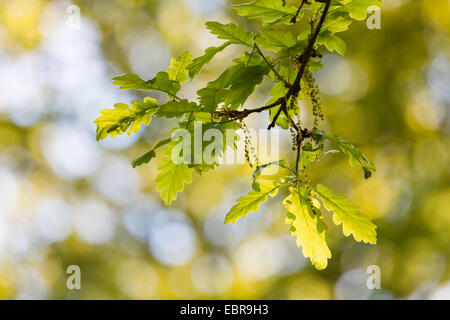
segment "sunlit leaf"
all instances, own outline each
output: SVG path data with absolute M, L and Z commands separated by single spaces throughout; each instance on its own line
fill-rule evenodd
M 148 81 L 142 80 L 139 76 L 132 74 L 123 75 L 118 77 L 113 78 L 113 84 L 121 87 L 119 89 L 129 89 L 144 90 L 149 91 L 156 90 L 164 92 L 168 94 L 173 97 L 180 89 L 180 84 L 176 81 L 170 80 L 167 72 L 159 72 L 154 79 Z
M 318 185 L 315 191 L 316 195 L 320 198 L 328 211 L 333 212 L 333 220 L 336 225 L 340 225 L 342 222 L 343 228 L 343 232 L 346 237 L 352 234 L 355 240 L 359 242 L 362 241 L 367 243 L 376 244 L 376 227 L 364 213 L 362 213 L 358 205 L 348 200 L 345 195 L 337 194 L 333 193 L 332 190 L 322 185 Z
M 298 8 L 294 6 L 288 4 L 284 5 L 282 0 L 257 0 L 254 2 L 234 5 L 233 8 L 237 10 L 238 14 L 241 16 L 245 16 L 250 19 L 261 18 L 263 22 L 283 22 L 289 24 L 291 19 L 293 18 L 296 13 Z
M 223 46 L 215 47 L 211 47 L 206 49 L 204 55 L 193 60 L 187 67 L 190 77 L 192 78 L 201 71 L 202 68 L 207 64 L 214 58 L 216 54 L 222 51 L 231 44 L 231 42 L 227 42 L 222 45 Z
M 120 86 L 120 89 L 127 89 L 146 90 L 151 90 L 153 89 L 148 89 L 149 87 L 147 81 L 141 79 L 138 75 L 134 74 L 126 74 L 121 76 L 115 77 L 111 80 L 113 80 L 113 84 L 117 86 Z
M 228 40 L 230 43 L 243 45 L 253 47 L 254 41 L 254 34 L 244 31 L 243 27 L 239 27 L 232 23 L 225 25 L 218 22 L 207 22 L 206 26 L 211 32 L 213 34 L 217 35 L 219 39 Z
M 323 145 L 321 145 L 316 148 L 315 149 L 311 142 L 307 142 L 302 146 L 300 162 L 300 166 L 304 169 L 308 168 L 309 167 L 314 163 L 319 160 L 323 151 Z
M 376 169 L 375 165 L 364 156 L 361 151 L 354 146 L 354 145 L 340 137 L 334 135 L 330 135 L 322 134 L 325 138 L 338 144 L 341 150 L 349 157 L 349 161 L 351 165 L 355 165 L 359 164 L 362 168 L 364 172 L 364 176 L 366 179 L 369 178 Z
M 263 80 L 264 76 L 268 74 L 270 70 L 266 63 L 260 60 L 255 60 L 260 64 L 249 63 L 241 58 L 235 60 L 236 64 L 230 67 L 215 80 L 209 83 L 208 84 L 207 88 L 225 89 L 230 88 L 226 94 L 223 90 L 217 90 L 216 94 L 213 98 L 219 101 L 224 97 L 224 101 L 226 105 L 235 108 L 243 104 L 254 91 L 257 85 L 259 85 Z M 209 95 L 208 99 L 210 99 L 213 91 L 209 90 L 210 91 L 199 92 L 205 96 Z M 207 108 L 211 110 L 215 108 L 214 104 L 210 104 L 211 108 Z M 242 57 L 248 58 L 246 54 Z
M 345 55 L 346 51 L 346 45 L 344 41 L 342 39 L 327 31 L 328 32 L 321 33 L 317 39 L 317 43 L 323 45 L 331 52 L 335 51 L 341 55 Z
M 257 39 L 257 43 L 263 47 L 263 48 L 277 52 L 285 48 L 295 46 L 296 44 L 296 40 L 292 33 L 288 31 L 284 31 L 265 28 L 261 29 L 259 37 Z
M 271 180 L 266 180 L 260 179 L 258 181 L 260 190 L 258 191 L 252 190 L 246 195 L 238 199 L 236 205 L 232 207 L 230 211 L 227 215 L 225 219 L 225 224 L 231 223 L 235 223 L 239 218 L 244 218 L 251 212 L 255 213 L 259 210 L 260 204 L 266 202 L 269 195 L 273 198 L 277 193 L 279 188 L 279 184 Z
M 156 150 L 161 147 L 173 141 L 169 138 L 161 141 L 152 149 L 138 158 L 133 161 L 132 160 L 132 164 L 133 168 L 149 163 L 152 159 L 156 157 Z
M 179 118 L 185 114 L 199 110 L 199 106 L 195 103 L 189 101 L 185 99 L 179 101 L 170 101 L 163 105 L 161 105 L 159 111 L 155 115 L 155 117 L 164 118 L 175 118 L 173 117 Z
M 113 109 L 104 109 L 99 112 L 103 115 L 99 117 L 93 122 L 97 125 L 97 140 L 103 140 L 109 136 L 114 137 L 122 134 L 126 132 L 129 134 L 138 132 L 142 125 L 149 125 L 152 119 L 152 115 L 158 110 L 159 106 L 156 100 L 148 97 L 143 101 L 132 101 L 131 106 L 121 103 L 116 104 Z
M 291 234 L 297 236 L 297 245 L 302 248 L 303 254 L 305 258 L 309 258 L 316 269 L 321 270 L 326 268 L 328 261 L 331 257 L 331 253 L 328 247 L 326 232 L 327 227 L 320 216 L 319 212 L 313 209 L 308 188 L 305 185 L 298 188 L 290 188 L 290 195 L 282 202 L 288 211 L 288 221 L 291 225 Z
M 356 20 L 362 20 L 366 19 L 367 15 L 367 10 L 370 6 L 374 5 L 381 6 L 381 4 L 382 0 L 341 0 L 342 5 L 339 9 L 339 11 L 348 12 L 350 16 L 351 17 Z
M 229 90 L 223 88 L 207 87 L 198 91 L 197 94 L 199 95 L 199 99 L 202 106 L 204 106 L 205 110 L 212 113 L 216 110 L 220 103 L 224 102 L 225 98 L 228 94 Z
M 178 83 L 182 83 L 187 81 L 189 77 L 189 72 L 187 68 L 191 63 L 192 61 L 192 57 L 190 53 L 189 52 L 185 52 L 177 59 L 172 59 L 170 65 L 167 70 L 168 76 L 169 76 L 169 80 L 172 80 L 178 82 Z
M 273 161 L 269 163 L 263 164 L 257 167 L 252 174 L 252 177 L 253 179 L 257 177 L 262 174 L 263 171 L 267 168 L 271 166 L 278 166 L 282 168 L 288 169 L 290 171 L 294 171 L 286 165 L 286 161 L 284 160 L 279 160 L 277 161 Z
M 239 72 L 239 76 L 235 78 L 231 84 L 229 93 L 225 99 L 225 103 L 226 103 L 233 108 L 235 108 L 243 104 L 247 99 L 254 91 L 257 85 L 258 85 L 262 82 L 264 77 L 271 70 L 265 65 L 260 65 L 256 66 L 249 66 L 245 67 Z
M 155 181 L 156 183 L 156 189 L 160 194 L 161 199 L 165 202 L 166 205 L 170 205 L 173 201 L 177 199 L 177 193 L 183 191 L 185 184 L 189 184 L 192 183 L 192 176 L 193 170 L 186 164 L 182 162 L 177 164 L 172 158 L 172 149 L 174 145 L 173 143 L 164 153 L 164 157 L 158 167 L 159 173 Z
M 337 12 L 330 14 L 327 18 L 321 30 L 323 32 L 328 31 L 332 33 L 342 32 L 348 30 L 348 26 L 352 23 L 352 19 L 349 18 L 347 13 Z

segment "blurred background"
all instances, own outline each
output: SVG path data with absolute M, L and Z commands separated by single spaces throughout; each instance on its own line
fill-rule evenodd
M 264 205 L 260 211 L 233 225 L 223 225 L 225 215 L 238 197 L 249 190 L 251 169 L 244 165 L 223 167 L 195 178 L 170 209 L 164 206 L 155 190 L 156 162 L 133 170 L 129 162 L 168 134 L 169 125 L 164 121 L 153 121 L 150 127 L 136 135 L 123 136 L 96 143 L 94 121 L 100 109 L 112 107 L 114 103 L 144 98 L 139 92 L 121 91 L 110 83 L 113 76 L 132 72 L 148 79 L 168 66 L 170 58 L 188 50 L 196 57 L 207 47 L 223 43 L 209 34 L 203 26 L 209 20 L 243 23 L 249 31 L 257 28 L 257 21 L 249 21 L 237 16 L 229 6 L 240 1 L 212 0 L 110 0 L 81 1 L 47 0 L 0 0 L 0 299 L 388 299 L 450 299 L 450 208 L 449 162 L 450 122 L 450 0 L 385 0 L 381 15 L 381 30 L 369 30 L 365 22 L 353 23 L 349 31 L 342 34 L 348 48 L 347 56 L 328 55 L 324 57 L 325 68 L 316 74 L 322 93 L 326 120 L 322 128 L 352 141 L 377 165 L 378 170 L 370 180 L 363 180 L 360 168 L 350 167 L 344 155 L 333 155 L 311 169 L 310 177 L 313 182 L 325 184 L 355 200 L 378 224 L 379 242 L 376 246 L 360 244 L 341 235 L 340 227 L 330 226 L 332 258 L 326 271 L 315 271 L 288 234 L 281 194 Z M 195 81 L 184 85 L 183 96 L 193 99 L 197 90 L 208 81 L 215 78 L 239 52 L 230 47 L 218 56 Z M 81 290 L 68 290 L 66 269 L 70 264 L 81 267 Z M 366 288 L 367 268 L 377 264 L 381 269 L 381 290 L 370 290 Z M 264 82 L 248 103 L 253 106 L 262 105 L 269 98 L 270 82 Z M 287 133 L 281 157 L 294 160 Z M 248 124 L 252 127 L 265 127 L 268 120 L 254 116 Z M 304 121 L 309 122 L 310 111 L 305 107 Z

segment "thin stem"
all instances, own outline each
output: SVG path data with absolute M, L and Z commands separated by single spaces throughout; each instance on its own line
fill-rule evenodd
M 240 119 L 242 119 L 253 113 L 259 113 L 270 109 L 279 105 L 283 102 L 283 101 L 282 97 L 275 102 L 269 105 L 264 106 L 259 108 L 251 109 L 245 109 L 241 111 L 233 110 L 229 110 L 227 109 L 214 112 L 216 116 L 221 117 L 226 117 L 230 118 L 230 122 Z
M 296 23 L 299 13 L 300 15 L 301 10 L 304 5 L 305 4 L 309 4 L 308 1 L 309 0 L 302 0 L 302 2 L 297 11 L 295 15 L 291 20 L 290 22 L 294 24 Z
M 275 115 L 272 121 L 268 127 L 268 130 L 270 130 L 270 129 L 275 127 L 276 123 L 277 120 L 279 116 L 283 110 L 285 105 L 284 101 Z
M 247 67 L 249 63 L 250 63 L 255 51 L 256 41 L 255 42 L 252 50 L 252 52 L 246 64 L 246 68 Z M 254 38 L 254 40 L 256 39 L 256 35 Z
M 300 158 L 301 149 L 299 145 L 297 148 L 296 164 L 295 172 L 296 172 L 297 178 L 298 180 L 298 170 L 299 166 Z
M 297 147 L 296 164 L 295 170 L 296 178 L 296 183 L 298 187 L 299 177 L 299 165 L 301 153 L 301 147 L 299 144 Z
M 254 47 L 258 52 L 259 54 L 266 63 L 274 73 L 283 83 L 288 84 L 288 83 L 278 72 L 274 67 L 267 59 L 255 41 Z
M 186 124 L 186 129 L 188 129 L 192 119 L 192 117 L 194 113 L 193 110 L 190 114 Z
M 182 99 L 176 95 L 173 95 L 173 100 L 176 100 L 181 101 Z
M 300 64 L 297 76 L 293 84 L 289 86 L 289 91 L 285 96 L 280 98 L 275 102 L 266 106 L 254 109 L 244 109 L 243 111 L 231 110 L 224 110 L 216 112 L 215 115 L 221 117 L 226 117 L 235 120 L 241 120 L 253 113 L 258 113 L 280 105 L 280 109 L 275 116 L 268 128 L 269 130 L 274 127 L 277 120 L 281 113 L 284 112 L 287 117 L 290 121 L 294 128 L 298 131 L 300 130 L 290 117 L 288 113 L 286 100 L 288 102 L 291 98 L 296 99 L 301 91 L 301 80 L 305 72 L 308 62 L 315 51 L 314 48 L 315 43 L 319 35 L 325 21 L 331 5 L 331 0 L 316 0 L 325 3 L 325 6 L 319 22 L 309 39 L 308 46 L 300 56 L 298 60 Z M 257 45 L 255 43 L 255 47 L 261 56 L 269 66 L 281 80 L 283 80 L 263 54 Z M 300 6 L 302 7 L 305 2 Z
M 326 2 L 325 7 L 315 31 L 311 37 L 310 36 L 309 42 L 307 47 L 298 60 L 301 62 L 297 76 L 286 97 L 288 101 L 291 97 L 296 98 L 301 90 L 301 80 L 306 69 L 307 64 L 310 58 L 314 51 L 314 45 L 325 21 L 329 8 L 331 4 L 331 0 L 321 0 Z M 276 121 L 277 116 L 274 120 Z
M 305 50 L 301 57 L 301 65 L 296 79 L 294 83 L 292 91 L 296 90 L 296 92 L 292 92 L 292 94 L 298 94 L 301 89 L 300 84 L 301 78 L 302 78 L 306 68 L 306 66 L 314 50 L 314 45 L 325 21 L 331 2 L 331 0 L 326 0 L 328 1 L 325 6 L 323 13 L 314 33 L 310 39 L 308 46 Z

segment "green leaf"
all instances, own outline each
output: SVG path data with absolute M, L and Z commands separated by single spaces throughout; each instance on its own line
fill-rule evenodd
M 170 80 L 177 81 L 175 82 L 181 83 L 185 82 L 188 80 L 189 76 L 189 72 L 186 68 L 191 64 L 192 60 L 192 56 L 189 52 L 185 52 L 177 59 L 172 59 L 170 65 L 167 70 L 168 75 Z
M 349 161 L 352 166 L 359 164 L 362 168 L 364 172 L 364 176 L 367 180 L 370 176 L 371 178 L 372 173 L 376 171 L 375 165 L 364 156 L 361 151 L 354 146 L 349 142 L 340 137 L 336 136 L 331 136 L 324 134 L 323 135 L 325 138 L 338 144 L 341 150 L 349 157 Z
M 305 185 L 298 188 L 290 188 L 290 194 L 283 202 L 288 211 L 288 221 L 291 225 L 291 234 L 297 236 L 297 245 L 302 248 L 303 254 L 305 258 L 309 258 L 316 269 L 321 270 L 326 269 L 328 261 L 332 256 L 327 244 L 326 225 L 321 218 L 320 213 L 313 208 L 308 188 Z
M 159 173 L 155 181 L 156 183 L 156 189 L 160 194 L 161 199 L 165 202 L 166 205 L 170 205 L 177 197 L 177 193 L 183 191 L 185 184 L 189 184 L 192 183 L 192 174 L 193 170 L 186 164 L 182 162 L 178 164 L 172 160 L 172 151 L 174 144 L 172 144 L 166 151 L 162 160 L 158 167 Z
M 275 21 L 290 24 L 290 20 L 293 18 L 296 13 L 298 8 L 288 4 L 284 5 L 282 0 L 257 0 L 254 2 L 234 5 L 233 8 L 235 8 L 240 16 L 245 16 L 250 19 L 261 18 L 263 22 L 271 23 Z
M 148 91 L 157 90 L 167 93 L 171 97 L 175 96 L 180 89 L 180 84 L 176 81 L 170 80 L 167 72 L 159 72 L 154 79 L 148 81 L 142 80 L 139 76 L 132 74 L 123 75 L 118 77 L 113 78 L 113 84 L 121 87 L 119 89 L 129 89 L 144 90 Z
M 355 240 L 359 242 L 363 241 L 367 243 L 376 244 L 377 239 L 376 227 L 365 214 L 362 213 L 358 205 L 348 200 L 345 195 L 337 194 L 333 193 L 332 190 L 322 185 L 318 185 L 316 190 L 314 190 L 316 194 L 322 201 L 325 207 L 328 211 L 333 212 L 333 220 L 336 225 L 340 225 L 342 222 L 343 228 L 343 232 L 346 237 L 352 234 Z
M 309 167 L 314 163 L 319 160 L 321 156 L 321 152 L 323 151 L 323 145 L 318 146 L 320 147 L 314 148 L 312 144 L 313 143 L 307 142 L 302 147 L 302 149 L 300 161 L 300 166 L 304 169 L 308 168 Z
M 279 184 L 271 180 L 265 180 L 261 179 L 258 180 L 259 186 L 259 191 L 254 190 L 250 191 L 247 195 L 242 197 L 237 200 L 237 204 L 231 208 L 225 219 L 225 224 L 234 223 L 240 218 L 244 218 L 251 212 L 255 213 L 259 210 L 260 204 L 266 202 L 269 195 L 273 197 L 276 195 L 280 186 Z
M 317 43 L 320 44 L 324 45 L 330 52 L 335 51 L 341 55 L 345 55 L 346 51 L 346 46 L 344 41 L 340 38 L 332 34 L 328 31 L 327 31 L 320 34 L 317 39 Z
M 148 87 L 147 81 L 141 79 L 138 75 L 134 74 L 124 74 L 126 75 L 119 76 L 112 79 L 113 80 L 113 84 L 117 86 L 120 86 L 120 89 L 128 89 L 145 90 L 149 90 Z
M 232 23 L 225 25 L 218 22 L 207 22 L 206 26 L 211 32 L 213 34 L 217 35 L 219 39 L 227 40 L 231 43 L 235 44 L 244 45 L 249 47 L 253 47 L 254 43 L 254 34 L 247 32 L 240 25 L 239 27 Z
M 266 104 L 268 105 L 273 103 L 287 94 L 288 90 L 285 86 L 283 82 L 279 81 L 273 85 L 271 92 L 271 98 Z M 291 84 L 293 83 L 297 75 L 297 71 L 290 66 L 282 66 L 279 71 L 279 74 Z M 276 124 L 283 129 L 287 130 L 290 126 L 290 122 L 283 112 L 281 113 L 277 120 Z M 269 109 L 269 120 L 272 122 L 280 107 L 280 106 Z M 294 114 L 296 110 L 290 109 L 289 113 L 292 118 L 294 118 Z M 300 100 L 304 97 L 300 91 L 298 98 Z M 292 103 L 292 98 L 286 103 L 289 105 Z M 298 107 L 298 102 L 294 104 Z
M 284 83 L 280 81 L 276 82 L 278 83 L 275 83 L 270 92 L 270 94 L 272 97 L 266 104 L 268 105 L 273 103 L 279 99 L 285 96 L 288 90 L 288 89 L 284 87 Z M 285 130 L 289 129 L 290 123 L 285 114 L 281 113 L 277 120 L 276 124 L 281 128 Z M 273 121 L 280 108 L 280 106 L 276 107 L 269 110 L 269 121 Z
M 260 65 L 265 63 L 259 54 L 249 53 L 250 52 L 245 52 L 243 55 L 238 58 L 233 59 L 233 61 L 236 65 L 251 66 Z
M 286 58 L 290 60 L 291 56 L 292 57 L 298 56 L 303 53 L 307 46 L 308 45 L 306 40 L 302 40 L 300 41 L 299 41 L 295 44 L 294 45 L 287 48 L 282 49 L 279 56 L 283 59 L 283 58 L 286 59 Z
M 257 43 L 266 49 L 271 50 L 275 52 L 278 52 L 285 48 L 295 46 L 296 44 L 296 40 L 292 33 L 288 31 L 275 30 L 266 28 L 261 29 L 259 37 L 257 39 Z
M 245 103 L 248 98 L 254 91 L 257 85 L 259 85 L 263 80 L 264 76 L 268 74 L 270 70 L 267 65 L 263 64 L 265 65 L 248 66 L 241 69 L 239 73 L 239 77 L 234 78 L 233 82 L 232 82 L 230 87 L 230 91 L 228 95 L 225 99 L 225 103 L 233 108 L 236 108 Z
M 248 63 L 249 56 L 245 55 L 242 57 L 235 60 L 236 64 L 226 70 L 215 80 L 207 84 L 207 88 L 225 89 L 229 88 L 227 95 L 223 90 L 216 91 L 220 98 L 225 97 L 224 101 L 226 105 L 235 108 L 243 104 L 256 88 L 263 80 L 264 76 L 269 73 L 270 69 L 261 59 L 257 60 L 252 58 L 252 62 Z M 203 91 L 203 95 L 212 93 L 212 91 Z M 214 104 L 210 104 L 211 108 L 210 110 L 214 109 Z M 217 100 L 221 102 L 220 99 Z
M 132 164 L 133 168 L 135 168 L 144 164 L 145 164 L 149 163 L 152 159 L 156 157 L 156 149 L 157 149 L 171 142 L 172 141 L 170 138 L 161 141 L 151 150 L 133 161 L 132 160 Z
M 283 59 L 288 59 L 290 63 L 293 56 L 298 56 L 302 54 L 306 48 L 308 44 L 308 40 L 310 35 L 310 31 L 304 30 L 297 35 L 296 43 L 293 45 L 287 48 L 285 48 L 280 52 L 279 57 Z M 292 65 L 291 62 L 290 65 Z
M 269 167 L 273 165 L 280 166 L 278 167 L 284 168 L 292 172 L 294 171 L 286 165 L 286 161 L 284 160 L 278 160 L 280 161 L 275 161 L 261 165 L 256 168 L 252 174 L 252 179 L 254 179 L 260 175 L 261 175 L 264 170 Z
M 336 13 L 331 13 L 327 18 L 321 30 L 321 32 L 328 31 L 332 33 L 342 32 L 348 30 L 348 26 L 352 23 L 352 19 L 349 18 L 347 13 L 339 12 L 334 12 Z
M 153 90 L 158 90 L 169 94 L 169 96 L 175 96 L 176 94 L 180 89 L 180 85 L 178 82 L 169 79 L 169 75 L 165 72 L 159 72 L 154 79 L 148 81 L 148 83 L 152 89 Z
M 323 68 L 323 65 L 320 60 L 313 58 L 311 58 L 307 66 L 310 72 L 313 73 Z
M 152 119 L 152 115 L 156 112 L 159 107 L 156 100 L 148 97 L 141 101 L 132 101 L 131 106 L 121 103 L 116 104 L 113 109 L 104 109 L 99 112 L 103 115 L 99 117 L 93 122 L 97 125 L 97 136 L 96 134 L 97 141 L 105 139 L 109 136 L 114 137 L 122 134 L 126 132 L 129 134 L 138 132 L 143 124 L 145 125 L 149 125 Z
M 207 87 L 198 91 L 197 94 L 199 95 L 199 99 L 202 106 L 204 106 L 205 110 L 206 111 L 212 113 L 216 110 L 220 103 L 223 103 L 229 91 L 227 89 L 211 87 Z
M 194 119 L 197 121 L 199 121 L 205 124 L 207 123 L 211 123 L 212 121 L 212 114 L 209 112 L 198 112 L 194 114 Z
M 180 128 L 188 130 L 189 135 L 184 135 L 177 146 L 182 150 L 186 150 L 190 153 L 184 155 L 184 159 L 189 163 L 189 167 L 194 169 L 200 174 L 208 170 L 213 169 L 219 165 L 219 159 L 221 158 L 228 147 L 235 148 L 235 143 L 236 137 L 230 136 L 228 130 L 236 131 L 239 127 L 236 123 L 232 122 L 222 123 L 215 123 L 211 122 L 211 114 L 208 114 L 209 116 L 206 121 L 195 122 L 193 121 L 184 121 L 180 123 Z M 208 132 L 212 134 L 212 136 L 198 140 L 196 138 L 199 132 L 207 133 Z M 197 112 L 194 117 L 199 114 Z M 203 114 L 201 117 L 205 119 Z
M 189 72 L 190 77 L 192 78 L 201 71 L 202 68 L 207 64 L 214 58 L 216 54 L 222 51 L 231 44 L 231 42 L 227 42 L 222 45 L 223 46 L 215 47 L 211 47 L 206 49 L 204 55 L 193 60 L 187 67 L 187 69 Z
M 135 168 L 142 165 L 149 163 L 152 159 L 156 157 L 156 153 L 153 149 L 148 152 L 144 154 L 138 158 L 132 161 L 132 167 Z
M 338 10 L 344 12 L 349 12 L 350 17 L 356 20 L 362 20 L 366 19 L 367 15 L 367 10 L 370 6 L 374 5 L 381 6 L 381 0 L 342 0 L 341 2 L 342 6 Z
M 185 114 L 190 112 L 199 111 L 199 107 L 196 103 L 190 102 L 188 100 L 184 99 L 180 101 L 170 101 L 160 107 L 159 111 L 155 115 L 155 117 L 164 118 L 175 118 L 173 117 L 179 118 Z

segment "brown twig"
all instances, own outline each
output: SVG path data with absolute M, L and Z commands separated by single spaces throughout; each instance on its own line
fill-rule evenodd
M 301 86 L 300 83 L 304 73 L 306 69 L 307 64 L 312 55 L 315 52 L 314 47 L 315 43 L 327 16 L 329 8 L 331 4 L 331 0 L 321 0 L 326 2 L 325 7 L 318 24 L 314 32 L 309 40 L 308 46 L 299 58 L 300 65 L 298 73 L 296 78 L 293 84 L 290 88 L 286 96 L 287 102 L 292 97 L 297 98 L 301 90 Z M 274 118 L 273 122 L 276 122 L 279 115 Z
M 269 62 L 265 56 L 262 51 L 256 43 L 255 41 L 254 47 L 258 52 L 259 54 L 268 66 L 274 73 L 278 78 L 281 81 L 287 85 L 289 85 L 289 84 L 278 72 L 273 65 Z
M 282 103 L 282 99 L 280 98 L 275 102 L 271 104 L 259 108 L 251 109 L 245 109 L 241 111 L 235 110 L 226 109 L 220 110 L 215 112 L 215 116 L 220 117 L 226 117 L 236 120 L 242 119 L 253 113 L 259 113 L 277 106 L 281 104 Z
M 286 104 L 284 101 L 282 104 L 275 115 L 272 121 L 268 127 L 268 131 L 269 130 L 275 127 L 276 123 L 277 120 L 279 116 L 284 109 Z
M 297 20 L 299 13 L 300 15 L 301 10 L 304 5 L 305 4 L 309 4 L 308 0 L 303 0 L 297 11 L 295 15 L 290 21 L 291 23 L 295 24 Z
M 241 120 L 253 113 L 258 113 L 275 107 L 280 106 L 279 110 L 278 110 L 268 128 L 268 131 L 275 126 L 277 120 L 281 114 L 283 112 L 297 131 L 301 130 L 300 129 L 291 118 L 288 113 L 287 107 L 287 103 L 291 98 L 296 99 L 301 91 L 301 80 L 304 74 L 307 65 L 310 59 L 315 53 L 314 45 L 319 35 L 329 10 L 331 4 L 331 0 L 316 0 L 325 3 L 325 6 L 319 22 L 309 39 L 307 49 L 299 56 L 298 60 L 300 64 L 298 73 L 293 84 L 289 86 L 289 91 L 285 96 L 280 98 L 275 102 L 269 105 L 254 109 L 245 109 L 241 111 L 227 109 L 218 111 L 214 114 L 218 117 L 226 117 L 232 120 Z M 304 0 L 300 6 L 298 12 L 299 12 L 307 0 Z

